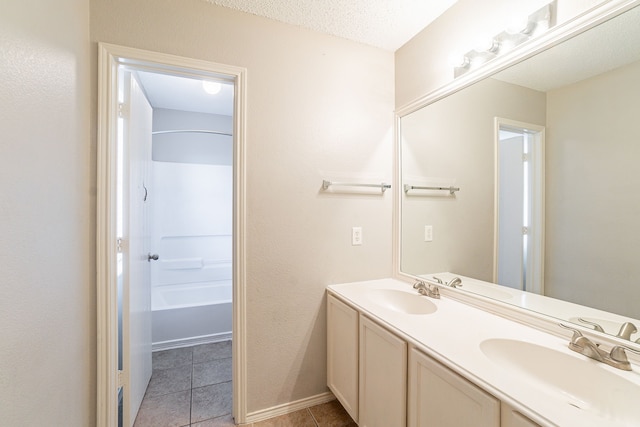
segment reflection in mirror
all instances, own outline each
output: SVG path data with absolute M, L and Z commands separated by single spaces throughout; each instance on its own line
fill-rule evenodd
M 461 191 L 418 190 L 404 191 L 401 196 L 401 225 L 400 266 L 403 273 L 430 279 L 435 275 L 444 279 L 463 277 L 463 291 L 473 292 L 589 327 L 620 336 L 626 320 L 640 327 L 640 213 L 640 77 L 640 6 L 635 8 L 520 63 L 400 118 L 401 185 L 444 187 L 459 187 Z M 632 342 L 640 338 L 639 332 L 625 333 Z

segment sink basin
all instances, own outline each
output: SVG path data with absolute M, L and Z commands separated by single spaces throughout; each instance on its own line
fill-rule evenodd
M 490 339 L 483 341 L 480 345 L 482 352 L 502 369 L 522 376 L 531 386 L 552 394 L 574 407 L 604 418 L 633 425 L 640 425 L 640 413 L 637 409 L 637 402 L 640 395 L 640 386 L 604 369 L 598 362 L 578 356 L 573 356 L 553 349 L 522 341 L 505 339 Z
M 436 312 L 437 306 L 426 297 L 422 296 L 417 293 L 414 294 L 398 290 L 386 289 L 376 289 L 368 292 L 370 300 L 382 307 L 399 313 L 419 315 L 430 314 Z

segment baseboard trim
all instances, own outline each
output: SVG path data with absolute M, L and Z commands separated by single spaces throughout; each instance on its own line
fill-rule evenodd
M 152 351 L 158 351 L 179 348 L 202 344 L 213 343 L 223 341 L 232 340 L 232 335 L 231 331 L 226 333 L 223 333 L 199 336 L 182 339 L 164 341 L 152 343 Z
M 334 400 L 335 396 L 330 392 L 326 392 L 314 396 L 283 404 L 246 414 L 246 424 L 262 421 L 271 418 L 290 413 L 313 406 L 328 402 Z

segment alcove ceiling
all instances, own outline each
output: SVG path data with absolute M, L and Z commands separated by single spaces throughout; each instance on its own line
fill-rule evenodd
M 202 0 L 209 3 L 264 17 L 373 46 L 393 52 L 403 45 L 453 5 L 458 0 L 259 0 Z

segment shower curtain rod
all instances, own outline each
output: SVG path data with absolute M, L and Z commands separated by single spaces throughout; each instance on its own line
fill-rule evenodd
M 153 130 L 152 135 L 160 134 L 181 133 L 206 133 L 227 136 L 233 136 L 232 134 L 223 132 L 208 130 L 187 129 L 185 130 L 170 130 L 154 131 Z

